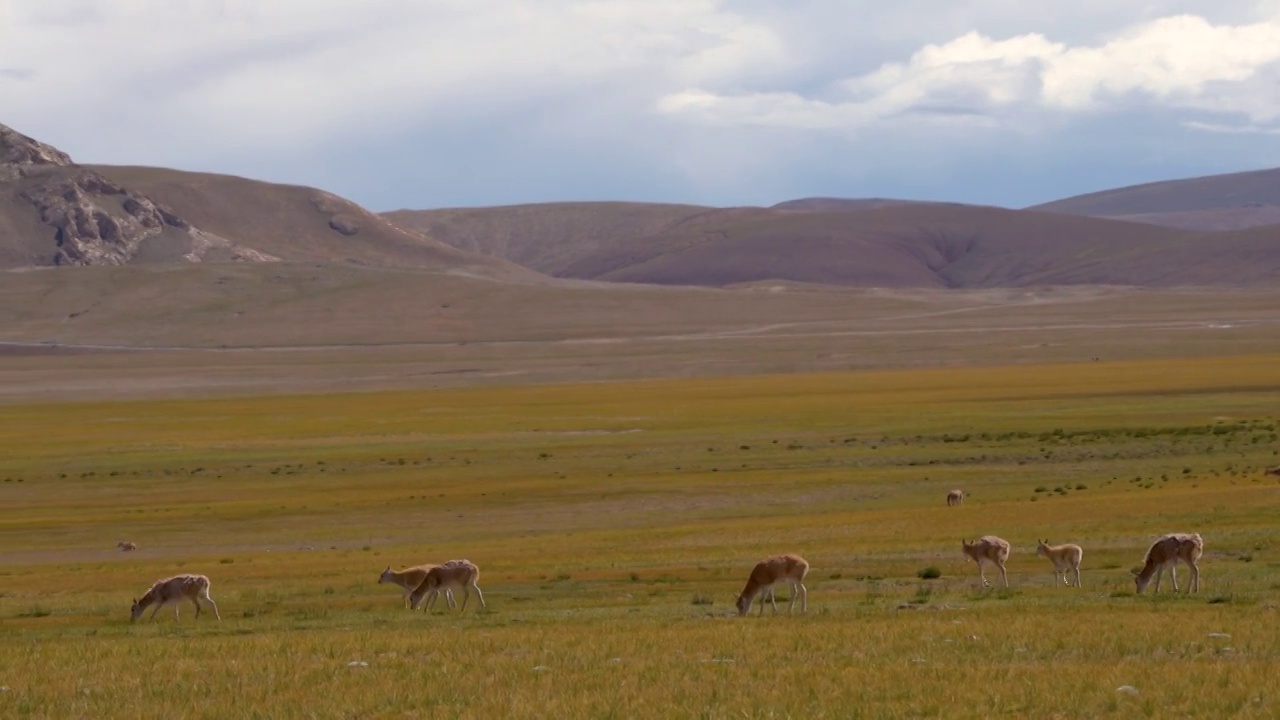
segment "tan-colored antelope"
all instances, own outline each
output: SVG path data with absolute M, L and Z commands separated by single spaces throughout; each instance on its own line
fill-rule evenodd
M 1171 575 L 1174 592 L 1178 591 L 1176 568 L 1177 562 L 1183 562 L 1190 568 L 1191 578 L 1187 592 L 1197 592 L 1200 587 L 1198 561 L 1203 552 L 1203 539 L 1199 534 L 1171 533 L 1160 537 L 1151 545 L 1144 558 L 1143 568 L 1135 573 L 1136 592 L 1141 595 L 1149 584 L 1154 575 L 1155 581 L 1154 593 L 1159 591 L 1161 576 L 1166 568 Z
M 135 551 L 139 549 L 138 545 L 132 542 L 126 541 L 121 541 L 116 545 L 119 550 L 124 552 Z
M 482 593 L 478 585 L 479 569 L 473 562 L 464 559 L 460 560 L 452 560 L 428 570 L 424 578 L 410 596 L 411 608 L 416 609 L 421 605 L 424 598 L 429 596 L 425 610 L 430 611 L 442 589 L 447 593 L 450 589 L 459 588 L 464 592 L 464 599 L 460 611 L 464 611 L 472 590 L 476 593 L 482 607 L 487 607 Z
M 179 619 L 180 602 L 190 600 L 196 607 L 196 620 L 200 616 L 202 602 L 207 603 L 212 609 L 219 621 L 220 617 L 216 604 L 209 594 L 210 582 L 207 576 L 194 574 L 183 574 L 157 581 L 141 598 L 134 600 L 131 610 L 131 621 L 136 621 L 148 607 L 155 606 L 149 618 L 154 620 L 155 614 L 166 604 L 175 604 L 175 620 Z
M 1074 587 L 1081 587 L 1081 573 L 1080 569 L 1083 553 L 1082 547 L 1074 544 L 1049 545 L 1047 540 L 1038 540 L 1036 555 L 1051 560 L 1055 570 L 1055 585 L 1060 576 L 1065 585 L 1071 585 L 1067 577 L 1068 571 L 1073 571 L 1075 579 Z
M 980 578 L 985 588 L 991 586 L 984 575 L 984 563 L 991 563 L 999 569 L 1005 588 L 1009 587 L 1006 570 L 1006 563 L 1010 553 L 1010 543 L 996 536 L 984 536 L 971 543 L 962 539 L 962 551 L 966 557 L 975 561 L 978 566 Z
M 739 616 L 746 615 L 756 597 L 760 598 L 760 614 L 763 614 L 765 599 L 770 601 L 776 615 L 777 607 L 773 591 L 775 585 L 785 583 L 790 586 L 791 592 L 788 613 L 792 613 L 797 597 L 801 598 L 802 612 L 807 612 L 807 589 L 803 583 L 810 567 L 808 561 L 793 553 L 767 557 L 756 564 L 750 574 L 745 586 L 736 601 Z
M 439 566 L 430 564 L 406 568 L 397 572 L 389 566 L 381 573 L 378 583 L 393 583 L 403 588 L 403 603 L 408 605 L 412 593 L 425 579 L 429 570 Z M 452 608 L 456 606 L 452 591 L 446 588 L 445 593 L 448 607 Z
M 948 506 L 959 506 L 963 504 L 964 492 L 958 488 L 949 492 L 947 495 L 946 501 Z
M 1280 476 L 1280 465 L 1270 467 L 1264 470 L 1264 474 L 1267 475 Z

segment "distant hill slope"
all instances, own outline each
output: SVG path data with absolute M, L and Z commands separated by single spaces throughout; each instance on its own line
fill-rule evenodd
M 392 218 L 424 229 L 446 242 L 467 242 L 465 247 L 534 264 L 540 270 L 560 277 L 655 284 L 721 286 L 772 280 L 861 287 L 1019 287 L 1042 284 L 1095 284 L 1157 286 L 1200 285 L 1262 285 L 1280 278 L 1280 245 L 1269 232 L 1249 231 L 1208 236 L 1146 224 L 1053 213 L 948 204 L 893 202 L 857 210 L 803 211 L 756 208 L 716 209 L 618 203 L 549 205 L 486 209 L 391 213 Z
M 463 250 L 402 227 L 347 200 L 319 189 L 258 181 L 233 176 L 146 167 L 118 166 L 97 166 L 93 169 L 152 197 L 197 224 L 223 236 L 237 238 L 283 260 L 295 262 L 332 263 L 461 271 L 492 277 L 533 280 L 537 273 L 508 261 Z
M 1208 232 L 1217 232 L 1237 230 L 1258 227 L 1280 225 L 1280 205 L 1249 205 L 1245 206 L 1182 212 L 1156 213 L 1112 216 L 1116 219 L 1153 224 L 1176 228 Z
M 1032 210 L 1118 218 L 1182 228 L 1212 231 L 1230 230 L 1280 223 L 1280 169 L 1265 170 L 1207 176 L 1135 185 L 1067 198 L 1027 208 Z
M 605 252 L 618 243 L 659 233 L 704 214 L 722 212 L 715 208 L 692 205 L 616 202 L 566 202 L 505 206 L 414 211 L 404 210 L 383 213 L 384 217 L 398 225 L 440 240 L 461 249 L 507 259 L 546 274 L 562 275 L 565 268 L 583 259 Z
M 824 197 L 810 197 L 786 201 L 770 206 L 772 209 L 804 211 L 834 211 L 870 209 L 915 203 L 919 201 L 879 198 L 846 198 Z
M 803 198 L 767 207 L 720 208 L 694 205 L 631 202 L 572 202 L 429 210 L 397 210 L 382 215 L 400 226 L 434 237 L 457 248 L 503 258 L 553 276 L 580 277 L 581 270 L 569 271 L 593 263 L 593 259 L 614 255 L 620 248 L 640 239 L 663 236 L 711 225 L 789 216 L 797 212 L 824 212 L 894 206 L 912 202 L 881 199 Z

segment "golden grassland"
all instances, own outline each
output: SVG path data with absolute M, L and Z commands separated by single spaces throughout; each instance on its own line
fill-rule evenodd
M 1280 462 L 1280 356 L 1241 357 L 315 395 L 0 406 L 0 716 L 9 717 L 613 717 L 1273 717 L 1279 714 L 1276 522 L 1280 485 L 1262 469 Z M 376 584 L 381 569 L 454 558 L 477 562 L 488 608 L 425 613 L 402 609 L 400 588 Z M 787 550 L 810 559 L 808 614 L 730 618 L 733 599 L 756 559 Z M 1131 572 L 1154 537 L 1175 530 L 1204 535 L 1203 590 L 1195 596 L 1134 596 Z M 128 604 L 156 579 L 180 572 L 207 573 L 223 619 L 192 622 L 191 606 L 131 625 Z M 983 590 L 959 550 L 960 539 L 991 533 L 1011 541 L 1010 589 Z M 1036 537 L 1085 547 L 1083 589 L 1056 586 L 1049 563 L 1033 555 Z M 969 491 L 963 508 L 946 508 L 944 494 L 955 486 Z M 138 542 L 137 553 L 114 551 L 118 539 Z

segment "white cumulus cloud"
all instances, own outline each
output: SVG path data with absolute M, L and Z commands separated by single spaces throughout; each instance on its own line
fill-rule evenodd
M 1181 15 L 1157 19 L 1129 29 L 1097 45 L 1072 46 L 1035 32 L 997 40 L 974 31 L 940 44 L 926 44 L 904 61 L 887 63 L 870 72 L 842 79 L 820 97 L 791 92 L 722 94 L 695 86 L 660 98 L 655 107 L 663 114 L 716 124 L 754 124 L 809 128 L 857 128 L 911 114 L 946 116 L 998 116 L 1003 113 L 1050 112 L 1062 114 L 1101 111 L 1133 101 L 1223 115 L 1237 115 L 1251 123 L 1270 123 L 1280 115 L 1280 18 L 1241 25 L 1215 25 L 1199 16 Z

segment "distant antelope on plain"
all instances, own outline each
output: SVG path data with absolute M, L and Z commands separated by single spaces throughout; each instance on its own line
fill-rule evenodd
M 964 492 L 959 489 L 951 490 L 947 495 L 946 500 L 948 506 L 959 506 L 963 504 Z
M 432 564 L 428 564 L 406 568 L 397 572 L 389 566 L 381 573 L 378 583 L 391 583 L 400 586 L 404 591 L 402 600 L 405 605 L 409 605 L 412 593 L 425 579 L 429 570 L 439 566 Z M 445 591 L 447 606 L 451 608 L 456 606 L 451 590 L 446 587 Z
M 1080 546 L 1072 544 L 1066 544 L 1055 546 L 1049 545 L 1047 539 L 1038 541 L 1036 552 L 1037 556 L 1044 557 L 1051 561 L 1055 570 L 1055 585 L 1060 576 L 1064 584 L 1071 585 L 1067 577 L 1068 572 L 1074 572 L 1075 581 L 1073 586 L 1081 588 L 1081 573 L 1080 568 L 1083 552 Z
M 1155 592 L 1159 592 L 1161 576 L 1166 568 L 1170 571 L 1174 592 L 1178 591 L 1176 568 L 1177 562 L 1182 562 L 1190 568 L 1191 576 L 1188 586 L 1187 592 L 1198 592 L 1200 587 L 1198 561 L 1203 552 L 1203 538 L 1197 533 L 1173 533 L 1161 536 L 1151 545 L 1144 558 L 1144 564 L 1141 570 L 1135 573 L 1136 593 L 1143 593 L 1153 577 L 1155 578 Z
M 999 569 L 1005 588 L 1009 587 L 1006 569 L 1006 563 L 1010 553 L 1010 543 L 996 536 L 984 536 L 971 543 L 962 539 L 962 552 L 966 557 L 975 561 L 978 566 L 980 578 L 985 588 L 991 586 L 984 574 L 984 563 L 994 564 Z
M 791 587 L 791 592 L 788 613 L 792 613 L 798 595 L 801 600 L 801 612 L 807 612 L 807 590 L 803 582 L 810 568 L 809 563 L 800 556 L 792 554 L 784 554 L 766 558 L 755 565 L 745 585 L 736 602 L 739 616 L 745 616 L 756 597 L 759 597 L 760 614 L 763 614 L 765 599 L 770 601 L 776 615 L 777 607 L 773 591 L 775 585 L 785 583 Z
M 126 552 L 139 550 L 139 546 L 133 542 L 127 541 L 119 541 L 116 547 L 120 550 Z
M 421 605 L 424 597 L 428 597 L 425 609 L 430 611 L 442 589 L 447 593 L 454 588 L 462 589 L 464 598 L 460 611 L 464 611 L 472 590 L 474 590 L 482 607 L 487 607 L 482 592 L 478 586 L 479 568 L 468 560 L 451 560 L 441 565 L 430 568 L 422 581 L 410 595 L 411 608 L 416 609 Z
M 216 604 L 209 595 L 210 583 L 208 576 L 193 574 L 183 574 L 157 581 L 141 598 L 134 600 L 131 610 L 131 621 L 136 621 L 148 607 L 155 606 L 149 618 L 154 620 L 155 614 L 166 604 L 175 604 L 175 620 L 179 619 L 180 604 L 185 600 L 191 601 L 196 607 L 195 619 L 200 617 L 202 602 L 207 603 L 219 621 L 220 617 Z

